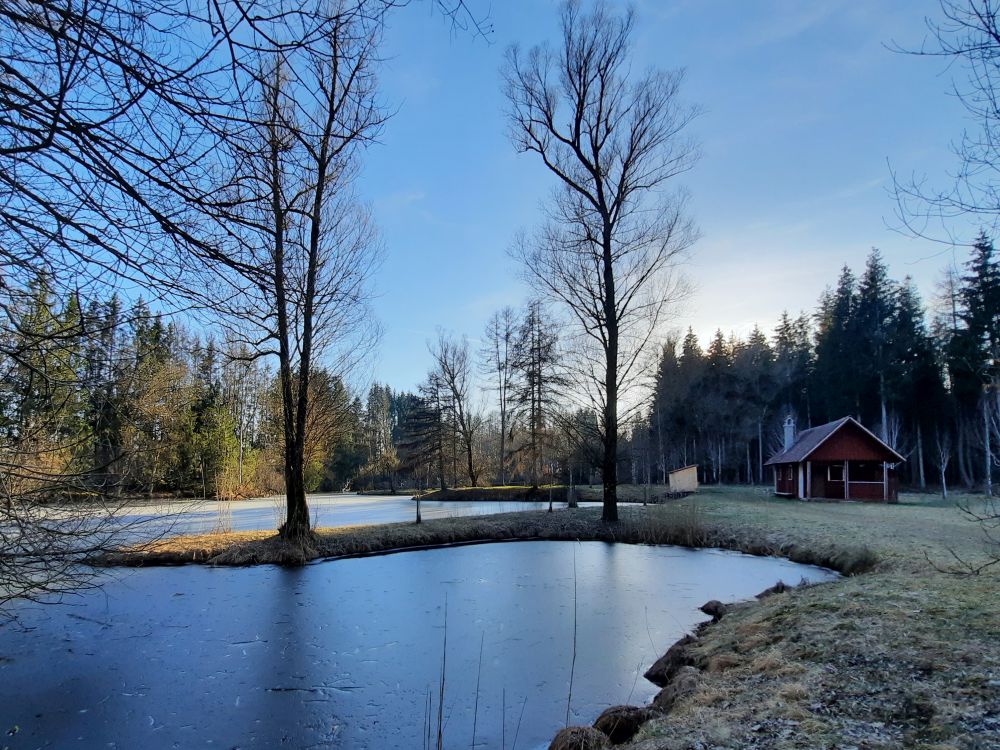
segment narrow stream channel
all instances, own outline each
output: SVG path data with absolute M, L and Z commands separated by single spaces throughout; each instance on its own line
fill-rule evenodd
M 0 747 L 21 748 L 422 748 L 428 719 L 436 727 L 447 606 L 444 731 L 446 748 L 468 748 L 485 747 L 544 748 L 565 719 L 573 650 L 574 592 L 577 617 L 577 653 L 569 722 L 590 723 L 609 704 L 648 702 L 657 690 L 640 675 L 674 641 L 704 618 L 696 608 L 709 599 L 745 599 L 776 582 L 825 581 L 836 575 L 820 568 L 720 551 L 598 543 L 520 542 L 460 547 L 313 564 L 297 570 L 271 567 L 216 569 L 195 566 L 120 571 L 104 588 L 56 605 L 21 605 L 16 620 L 0 627 Z

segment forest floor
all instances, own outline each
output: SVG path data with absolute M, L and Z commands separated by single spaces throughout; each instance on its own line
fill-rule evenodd
M 451 544 L 530 539 L 583 539 L 726 548 L 827 566 L 849 575 L 842 579 L 733 606 L 718 623 L 702 628 L 689 660 L 698 669 L 696 687 L 666 714 L 646 723 L 627 747 L 636 750 L 739 748 L 1000 748 L 1000 565 L 973 577 L 942 572 L 954 563 L 953 553 L 972 561 L 987 559 L 981 533 L 953 505 L 928 496 L 902 495 L 900 504 L 812 503 L 776 499 L 765 489 L 704 488 L 696 496 L 662 505 L 620 506 L 621 520 L 615 527 L 600 523 L 600 508 L 513 513 L 387 525 L 320 529 L 306 550 L 290 548 L 270 532 L 243 532 L 171 538 L 108 558 L 108 564 L 147 565 L 193 562 L 226 565 L 300 562 Z

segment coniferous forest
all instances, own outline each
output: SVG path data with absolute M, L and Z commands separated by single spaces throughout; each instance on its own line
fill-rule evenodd
M 624 481 L 662 483 L 673 468 L 697 463 L 703 482 L 769 483 L 764 462 L 780 447 L 780 425 L 790 414 L 800 430 L 851 414 L 907 458 L 901 479 L 916 489 L 956 485 L 974 489 L 990 481 L 1000 441 L 1000 412 L 994 387 L 1000 343 L 1000 263 L 991 239 L 982 234 L 962 266 L 946 269 L 931 299 L 923 299 L 909 278 L 895 278 L 875 249 L 862 269 L 843 268 L 812 311 L 785 312 L 772 332 L 756 326 L 745 339 L 718 331 L 704 343 L 692 331 L 667 337 L 645 375 L 646 396 L 623 431 L 618 465 Z M 23 296 L 8 349 L 29 353 L 5 362 L 3 428 L 6 438 L 34 455 L 29 462 L 87 478 L 84 485 L 136 496 L 177 495 L 232 498 L 278 493 L 282 490 L 281 401 L 275 373 L 238 346 L 196 335 L 177 322 L 168 322 L 141 300 L 60 298 L 42 280 Z M 593 482 L 600 473 L 596 414 L 561 399 L 563 348 L 543 306 L 534 301 L 522 312 L 506 308 L 493 317 L 478 346 L 444 334 L 430 346 L 436 364 L 417 392 L 397 391 L 379 383 L 353 390 L 335 373 L 320 369 L 313 379 L 307 434 L 306 477 L 308 491 L 387 490 L 511 483 Z

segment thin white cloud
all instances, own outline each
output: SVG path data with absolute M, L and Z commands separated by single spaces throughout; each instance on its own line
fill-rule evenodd
M 399 212 L 421 201 L 426 197 L 426 193 L 421 190 L 406 190 L 404 191 L 397 191 L 381 196 L 374 201 L 374 205 L 376 212 L 380 215 L 391 215 Z

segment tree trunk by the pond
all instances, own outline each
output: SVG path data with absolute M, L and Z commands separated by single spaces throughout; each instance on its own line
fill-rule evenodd
M 292 435 L 286 437 L 284 477 L 286 492 L 286 518 L 279 530 L 281 536 L 289 541 L 300 542 L 310 535 L 310 523 L 308 507 L 305 494 L 304 471 L 304 438 L 300 443 L 297 429 L 292 428 Z
M 617 522 L 618 399 L 637 383 L 634 365 L 643 358 L 679 289 L 672 282 L 672 268 L 697 236 L 692 223 L 684 217 L 683 202 L 669 197 L 668 182 L 694 165 L 698 150 L 681 133 L 696 112 L 678 101 L 681 74 L 650 71 L 643 77 L 631 75 L 632 14 L 615 15 L 599 4 L 592 13 L 583 12 L 576 3 L 567 3 L 561 14 L 562 49 L 556 52 L 538 46 L 525 56 L 516 48 L 509 49 L 504 70 L 511 138 L 518 151 L 537 153 L 560 185 L 548 207 L 550 222 L 544 231 L 518 242 L 514 250 L 534 287 L 550 300 L 566 308 L 577 325 L 581 346 L 567 364 L 583 382 L 594 412 L 601 413 L 603 521 Z

